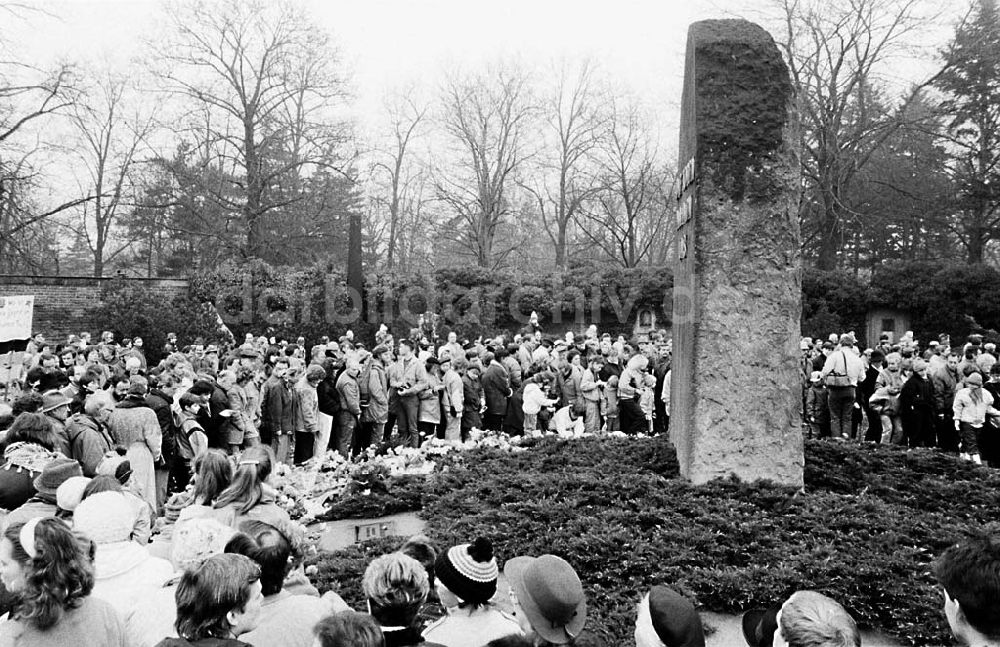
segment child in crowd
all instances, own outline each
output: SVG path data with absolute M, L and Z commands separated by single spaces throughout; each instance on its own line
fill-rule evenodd
M 524 386 L 522 410 L 524 414 L 524 435 L 534 435 L 538 428 L 538 415 L 543 407 L 550 407 L 556 404 L 556 400 L 545 397 L 545 393 L 552 377 L 549 372 L 541 372 L 532 377 Z
M 820 371 L 811 372 L 810 384 L 806 394 L 806 419 L 809 426 L 809 438 L 822 438 L 830 435 L 830 418 L 828 402 L 829 394 L 823 382 Z
M 602 413 L 606 419 L 606 432 L 619 431 L 619 415 L 618 398 L 617 393 L 619 380 L 618 376 L 612 375 L 607 380 L 604 390 L 604 398 L 602 402 Z
M 640 408 L 644 415 L 647 422 L 648 434 L 652 436 L 655 405 L 655 395 L 656 377 L 652 374 L 646 374 L 643 380 L 643 388 L 640 392 Z

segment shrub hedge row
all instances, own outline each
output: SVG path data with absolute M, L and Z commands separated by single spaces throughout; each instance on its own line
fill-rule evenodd
M 574 564 L 585 583 L 590 607 L 589 644 L 627 644 L 634 624 L 634 606 L 642 591 L 659 582 L 673 585 L 708 610 L 733 613 L 782 600 L 796 589 L 817 589 L 841 601 L 859 623 L 913 645 L 943 645 L 951 640 L 929 569 L 930 561 L 949 545 L 970 534 L 993 530 L 1000 474 L 927 450 L 906 451 L 892 447 L 858 448 L 831 442 L 807 441 L 804 493 L 760 481 L 751 485 L 721 480 L 696 488 L 679 479 L 672 447 L 662 437 L 642 441 L 606 439 L 574 441 L 543 440 L 529 452 L 509 454 L 494 450 L 478 450 L 448 460 L 447 469 L 423 481 L 413 479 L 403 486 L 414 490 L 402 499 L 428 521 L 428 534 L 442 547 L 470 541 L 477 535 L 492 537 L 501 560 L 520 554 L 558 553 Z M 380 540 L 316 558 L 320 589 L 337 588 L 351 604 L 363 609 L 359 583 L 365 566 L 373 556 L 395 548 L 399 540 Z M 370 497 L 362 504 L 345 504 L 333 514 L 367 516 L 400 511 L 398 492 Z

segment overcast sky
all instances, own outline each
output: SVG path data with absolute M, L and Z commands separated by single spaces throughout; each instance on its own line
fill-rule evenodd
M 708 18 L 740 16 L 764 22 L 762 10 L 767 0 L 513 0 L 305 0 L 319 22 L 333 33 L 353 80 L 359 124 L 364 130 L 377 126 L 383 96 L 391 89 L 411 83 L 434 89 L 445 71 L 459 65 L 474 65 L 514 56 L 529 64 L 554 60 L 590 57 L 611 77 L 640 97 L 656 112 L 666 145 L 675 147 L 686 32 L 691 21 Z M 77 61 L 122 61 L 141 54 L 144 39 L 155 35 L 163 5 L 157 0 L 26 0 L 26 4 L 45 9 L 5 33 L 14 36 L 15 51 L 28 54 L 40 64 L 62 58 Z M 968 0 L 923 0 L 944 9 L 937 38 L 943 43 Z M 903 62 L 900 69 L 903 82 L 919 75 L 920 62 Z

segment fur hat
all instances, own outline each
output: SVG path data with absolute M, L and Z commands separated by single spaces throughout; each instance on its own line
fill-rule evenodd
M 434 566 L 435 577 L 462 601 L 468 603 L 486 603 L 496 594 L 499 571 L 493 552 L 492 543 L 487 538 L 479 537 L 471 544 L 465 544 L 453 547 L 438 557 Z

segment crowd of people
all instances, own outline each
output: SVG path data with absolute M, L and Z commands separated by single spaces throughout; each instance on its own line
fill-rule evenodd
M 963 344 L 953 346 L 947 334 L 923 348 L 908 331 L 896 344 L 885 334 L 873 348 L 861 349 L 853 334 L 832 335 L 826 340 L 802 339 L 803 403 L 810 436 L 820 438 L 851 439 L 862 442 L 935 448 L 958 454 L 963 460 L 1000 467 L 1000 411 L 992 406 L 1000 395 L 1000 371 L 995 343 L 986 341 L 981 335 L 970 335 Z
M 277 503 L 272 478 L 277 462 L 296 463 L 333 450 L 346 456 L 396 445 L 414 446 L 432 436 L 460 442 L 475 427 L 516 434 L 623 432 L 633 434 L 665 431 L 669 423 L 670 344 L 659 334 L 643 345 L 597 333 L 593 326 L 578 339 L 572 332 L 557 340 L 532 330 L 513 337 L 433 344 L 418 335 L 395 342 L 383 328 L 370 349 L 349 335 L 313 346 L 248 335 L 242 344 L 222 347 L 196 340 L 182 348 L 172 336 L 156 366 L 146 361 L 141 338 L 118 344 L 107 331 L 96 345 L 84 334 L 53 346 L 38 334 L 29 343 L 23 390 L 0 415 L 0 517 L 0 608 L 0 645 L 127 645 L 131 647 L 350 646 L 504 647 L 577 644 L 587 622 L 587 594 L 573 566 L 556 555 L 511 557 L 500 571 L 491 541 L 483 536 L 440 552 L 424 537 L 411 538 L 397 551 L 372 560 L 361 583 L 366 612 L 353 611 L 335 591 L 318 592 L 304 570 L 304 532 Z M 881 374 L 879 351 L 859 352 L 847 335 L 833 348 L 804 346 L 804 360 L 820 374 L 820 387 L 810 386 L 803 403 L 818 435 L 850 434 L 853 401 L 872 409 L 879 400 L 862 396 L 869 369 L 877 370 L 875 394 L 884 391 L 908 403 L 910 373 L 891 385 Z M 800 591 L 776 608 L 747 612 L 743 625 L 748 645 L 836 646 L 861 644 L 855 623 L 838 603 L 816 592 Z M 955 635 L 997 637 L 989 606 L 999 593 L 1000 544 L 974 542 L 943 554 L 936 569 Z M 636 606 L 636 646 L 704 646 L 702 623 L 690 602 L 667 586 L 655 586 Z M 970 342 L 972 363 L 954 367 L 966 385 L 955 389 L 953 409 L 962 449 L 983 415 L 994 413 L 988 390 L 975 391 L 977 369 L 992 349 Z M 829 432 L 813 413 L 819 398 L 812 390 L 826 390 L 825 406 L 839 426 Z M 900 437 L 925 439 L 926 430 L 904 417 Z M 886 371 L 922 372 L 911 350 L 908 362 Z M 847 385 L 826 384 L 827 376 L 838 376 L 841 357 Z M 951 352 L 941 348 L 930 353 L 949 367 Z M 850 404 L 841 408 L 839 389 L 850 389 Z

